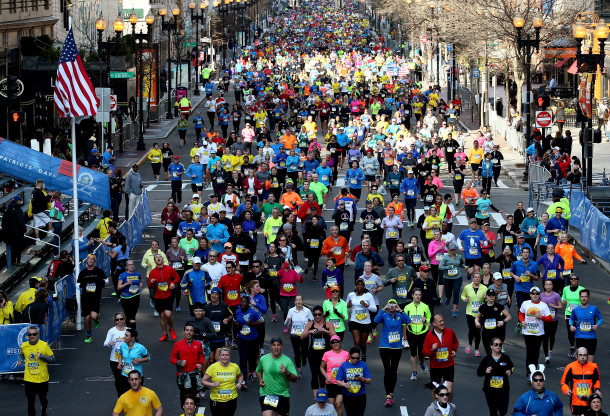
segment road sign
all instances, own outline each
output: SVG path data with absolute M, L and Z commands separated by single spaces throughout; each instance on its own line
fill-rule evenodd
M 211 38 L 209 37 L 204 37 L 200 39 L 201 43 L 211 43 Z
M 421 43 L 426 44 L 428 41 L 428 39 L 426 35 L 422 35 L 420 38 Z
M 473 77 L 475 78 L 479 78 L 479 75 L 480 73 L 478 68 L 474 68 L 476 69 L 473 69 Z
M 122 72 L 111 71 L 110 74 L 110 78 L 113 79 L 129 79 L 134 77 L 134 73 L 132 72 L 126 72 L 120 71 Z
M 537 127 L 546 128 L 551 126 L 552 124 L 552 115 L 550 111 L 536 111 L 535 117 L 536 125 Z
M 452 52 L 452 44 L 447 44 L 447 50 L 448 52 Z
M 7 93 L 9 84 L 8 83 L 8 78 L 3 78 L 5 79 L 0 80 L 0 96 L 7 98 Z M 22 81 L 18 79 L 15 82 L 15 83 L 17 87 L 17 91 L 15 93 L 13 98 L 16 97 L 21 96 L 24 91 L 24 85 Z
M 110 120 L 109 113 L 110 115 L 110 88 L 95 88 L 95 92 L 98 99 L 100 103 L 96 116 L 96 121 L 101 122 L 109 122 Z
M 185 47 L 194 47 L 198 45 L 194 42 L 184 42 L 183 45 Z
M 117 107 L 117 96 L 115 95 L 110 95 L 110 111 L 116 111 Z

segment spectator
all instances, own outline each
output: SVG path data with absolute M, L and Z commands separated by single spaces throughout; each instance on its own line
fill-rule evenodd
M 61 191 L 56 191 L 52 193 L 51 205 L 51 209 L 49 215 L 51 219 L 52 228 L 55 235 L 54 239 L 54 243 L 56 247 L 53 247 L 53 255 L 58 256 L 60 252 L 61 236 L 65 214 L 65 209 L 62 205 L 61 198 Z
M 45 190 L 45 185 L 43 180 L 40 179 L 36 181 L 35 189 L 33 190 L 31 204 L 31 210 L 34 221 L 34 229 L 36 240 L 40 242 L 39 233 L 40 230 L 46 228 L 50 231 L 52 228 L 49 215 L 45 212 L 48 208 L 50 198 Z
M 9 299 L 7 293 L 4 291 L 0 291 L 0 325 L 11 324 L 14 322 L 14 308 L 13 304 Z
M 49 296 L 48 289 L 42 288 L 37 291 L 34 298 L 34 302 L 30 304 L 21 312 L 22 322 L 26 322 L 35 325 L 43 325 L 47 322 L 49 307 L 48 300 Z
M 2 218 L 1 230 L 6 247 L 6 254 L 7 268 L 9 269 L 14 266 L 21 266 L 21 254 L 23 242 L 23 237 L 27 230 L 25 225 L 25 221 L 22 208 L 23 202 L 23 198 L 17 194 L 7 206 L 4 214 Z
M 143 185 L 141 176 L 138 172 L 139 166 L 135 163 L 127 176 L 125 180 L 125 192 L 128 197 L 128 214 L 126 218 L 127 219 L 132 215 L 135 208 L 139 203 L 142 197 L 142 193 Z
M 89 247 L 96 241 L 92 238 L 87 239 L 83 234 L 83 228 L 79 226 L 78 233 L 79 236 L 77 240 L 73 239 L 72 244 L 72 249 L 74 253 L 78 245 L 79 257 L 79 261 L 83 261 L 89 253 Z

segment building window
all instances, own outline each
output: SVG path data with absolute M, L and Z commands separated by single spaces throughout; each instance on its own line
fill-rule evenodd
M 14 13 L 16 13 L 17 4 L 17 0 L 9 0 L 9 10 L 11 14 Z
M 46 27 L 41 27 L 41 36 L 47 35 L 46 34 Z

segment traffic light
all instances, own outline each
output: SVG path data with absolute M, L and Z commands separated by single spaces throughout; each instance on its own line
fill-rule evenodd
M 8 75 L 7 78 L 7 98 L 10 100 L 14 100 L 18 97 L 19 89 L 19 85 L 17 84 L 18 78 L 17 76 L 13 75 Z
M 579 141 L 582 147 L 585 135 L 590 143 L 591 133 L 591 129 L 587 128 L 584 131 L 580 129 L 579 136 Z M 597 129 L 593 130 L 593 143 L 601 143 L 602 136 L 601 134 L 601 130 Z
M 38 129 L 43 129 L 46 127 L 47 119 L 47 107 L 45 101 L 45 96 L 43 92 L 38 92 L 35 96 L 35 127 L 38 131 Z
M 26 118 L 25 112 L 21 111 L 15 111 L 11 113 L 10 122 L 16 125 L 21 125 L 25 124 L 25 116 Z

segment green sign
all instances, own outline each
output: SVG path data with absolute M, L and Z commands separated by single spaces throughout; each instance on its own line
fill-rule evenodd
M 184 42 L 183 45 L 185 47 L 195 47 L 198 45 L 194 42 Z
M 110 72 L 110 78 L 113 79 L 129 79 L 134 77 L 134 73 L 132 72 Z
M 138 19 L 144 19 L 145 16 L 144 9 L 138 8 L 136 8 L 132 10 L 134 10 L 136 15 L 137 15 Z M 124 9 L 123 12 L 123 19 L 128 21 L 131 14 L 131 10 L 133 9 Z

